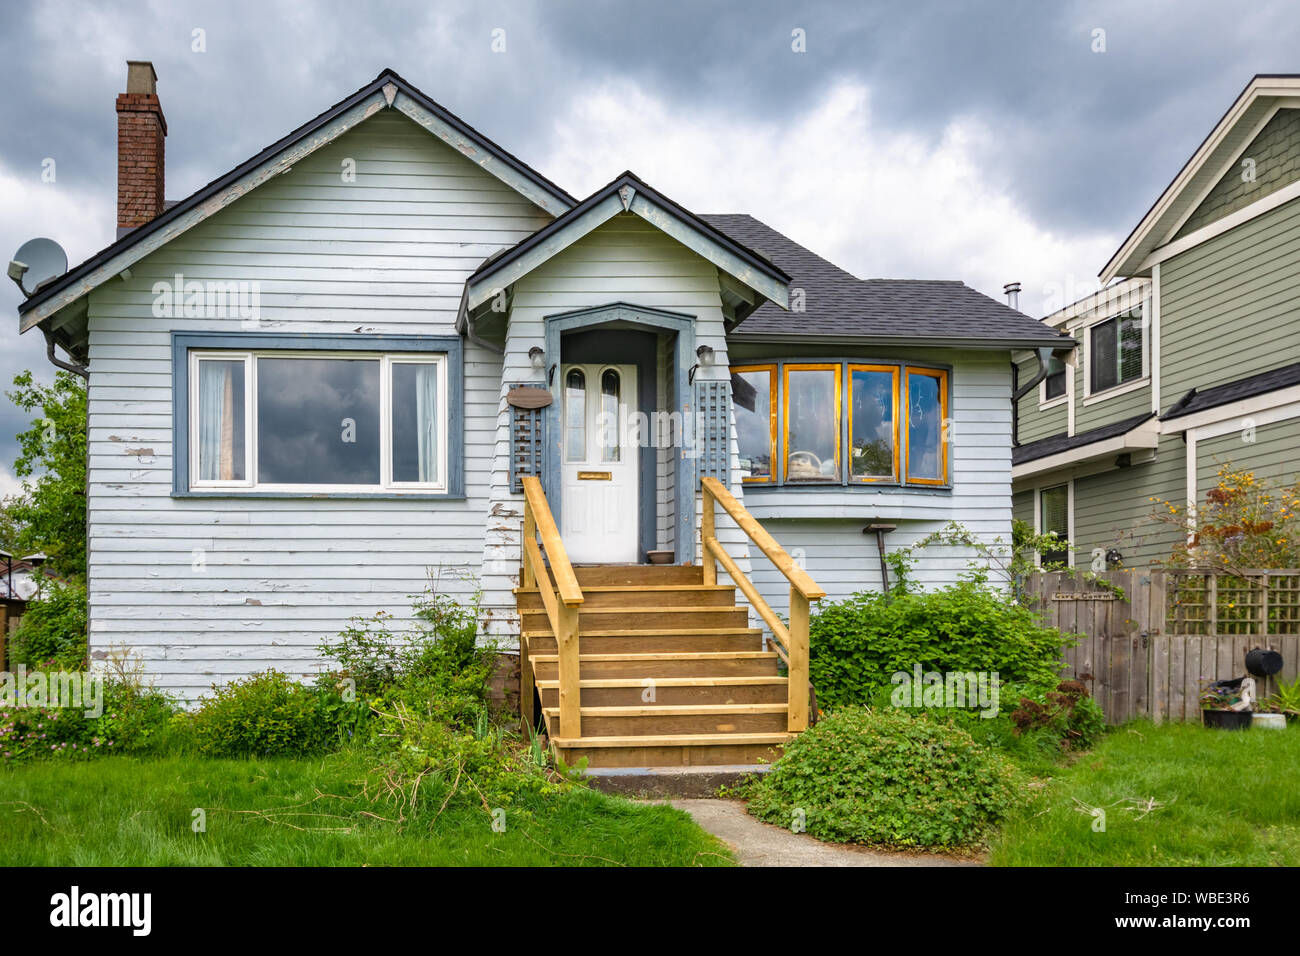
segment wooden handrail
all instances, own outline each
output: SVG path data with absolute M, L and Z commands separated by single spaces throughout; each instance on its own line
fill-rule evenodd
M 540 535 L 562 601 L 568 606 L 573 607 L 581 605 L 584 599 L 541 484 L 540 479 L 534 476 L 524 476 L 522 482 L 527 510 L 531 511 L 535 528 Z
M 556 736 L 564 738 L 581 738 L 581 726 L 579 631 L 579 611 L 584 599 L 539 479 L 534 476 L 524 476 L 522 482 L 525 500 L 522 533 L 521 562 L 521 585 L 526 588 L 537 587 L 557 645 L 559 695 L 559 724 Z M 533 674 L 531 654 L 521 631 L 521 712 L 527 728 L 532 728 L 534 717 L 532 710 Z M 555 580 L 553 585 L 547 570 L 547 560 Z
M 717 565 L 721 564 L 771 631 L 777 651 L 787 665 L 788 679 L 787 731 L 794 732 L 806 731 L 809 721 L 809 696 L 801 691 L 805 685 L 809 686 L 809 633 L 810 603 L 827 595 L 716 478 L 706 476 L 701 479 L 703 491 L 701 533 L 704 584 L 712 585 L 717 583 Z M 727 552 L 716 536 L 716 505 L 721 505 L 724 510 L 790 583 L 790 618 L 788 626 L 783 623 L 757 589 Z
M 706 509 L 710 497 L 725 510 L 728 514 L 800 593 L 808 600 L 818 600 L 826 596 L 826 592 L 817 585 L 807 573 L 803 571 L 752 515 L 744 507 L 716 478 L 706 476 L 701 479 L 706 496 L 705 501 Z

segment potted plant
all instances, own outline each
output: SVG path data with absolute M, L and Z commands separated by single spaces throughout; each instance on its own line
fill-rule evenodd
M 1248 729 L 1251 725 L 1253 716 L 1250 708 L 1253 698 L 1254 681 L 1249 677 L 1230 680 L 1212 681 L 1204 685 L 1200 698 L 1204 726 L 1222 729 Z
M 1265 703 L 1271 713 L 1280 714 L 1286 722 L 1293 722 L 1300 717 L 1300 676 L 1294 682 L 1288 683 L 1279 679 L 1276 693 L 1270 696 Z

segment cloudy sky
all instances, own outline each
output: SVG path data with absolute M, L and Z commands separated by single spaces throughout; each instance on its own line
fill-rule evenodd
M 167 196 L 180 199 L 390 67 L 579 197 L 628 167 L 695 212 L 751 212 L 861 277 L 956 277 L 991 295 L 1013 278 L 1025 284 L 1022 307 L 1034 314 L 1088 292 L 1104 262 L 1255 72 L 1300 72 L 1300 7 L 1286 0 L 1231 4 L 1201 0 L 926 2 L 801 1 L 659 2 L 432 0 L 396 3 L 225 0 L 212 3 L 6 2 L 0 21 L 0 254 L 7 258 L 27 237 L 51 236 L 78 262 L 112 240 L 115 214 L 115 95 L 124 89 L 126 58 L 153 60 L 167 122 Z M 26 366 L 50 376 L 39 337 L 17 335 L 17 288 L 5 281 L 0 298 L 0 385 Z M 0 397 L 0 495 L 12 489 L 13 436 L 25 419 Z M 44 159 L 56 160 L 56 182 L 40 179 Z M 504 52 L 492 50 L 495 30 L 504 31 Z M 795 30 L 803 31 L 805 52 L 793 50 Z

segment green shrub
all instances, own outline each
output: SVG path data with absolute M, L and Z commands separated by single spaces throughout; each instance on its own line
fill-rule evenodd
M 138 683 L 110 678 L 104 683 L 103 713 L 95 722 L 97 736 L 110 743 L 109 753 L 157 754 L 169 750 L 178 714 L 178 707 L 170 697 Z
M 861 593 L 823 608 L 810 622 L 810 674 L 821 706 L 828 710 L 847 705 L 872 703 L 880 690 L 889 687 L 892 673 L 911 672 L 918 663 L 924 671 L 955 671 L 996 672 L 1002 682 L 1055 684 L 1065 638 L 1058 630 L 1043 626 L 1035 612 L 1010 600 L 1006 594 L 978 580 L 966 580 L 939 591 L 895 594 Z
M 1015 698 L 1017 706 L 1010 716 L 1018 732 L 1022 735 L 1045 731 L 1056 740 L 1062 750 L 1080 750 L 1090 748 L 1105 731 L 1104 713 L 1081 681 L 1067 680 L 1052 685 L 1024 688 Z
M 419 717 L 431 717 L 460 730 L 472 729 L 487 708 L 489 681 L 496 664 L 496 647 L 477 643 L 479 604 L 477 597 L 464 604 L 431 587 L 414 601 L 415 628 L 400 632 L 392 630 L 392 615 L 382 611 L 369 618 L 354 618 L 336 641 L 321 644 L 320 652 L 339 666 L 320 677 L 319 686 L 339 692 L 355 690 L 357 697 L 376 711 L 395 711 L 399 703 Z M 339 717 L 349 729 L 360 725 L 346 723 L 354 717 L 345 713 Z
M 955 848 L 977 844 L 990 826 L 1004 818 L 1019 801 L 1016 771 L 1005 758 L 976 744 L 964 730 L 924 715 L 913 716 L 901 710 L 847 707 L 832 714 L 786 745 L 783 756 L 749 790 L 749 810 L 758 818 L 790 829 L 799 823 L 817 839 L 896 847 Z
M 204 699 L 191 718 L 193 741 L 200 754 L 216 757 L 245 756 L 293 756 L 322 752 L 337 740 L 336 730 L 321 704 L 322 692 L 304 686 L 282 673 L 269 670 L 222 686 L 213 686 L 214 693 Z
M 24 614 L 12 636 L 11 666 L 22 664 L 30 670 L 80 670 L 85 668 L 87 657 L 87 599 L 85 585 L 77 581 L 65 582 L 52 581 L 45 585 L 41 596 L 28 602 Z
M 907 707 L 904 712 L 915 715 L 924 713 L 932 719 L 961 728 L 978 744 L 998 751 L 1010 758 L 1024 771 L 1041 775 L 1051 775 L 1058 769 L 1063 753 L 1091 748 L 1104 731 L 1104 718 L 1098 705 L 1078 682 L 1055 682 L 1047 684 L 1002 684 L 999 688 L 998 710 L 994 716 L 983 717 L 979 707 Z M 891 690 L 883 689 L 876 694 L 872 705 L 883 709 L 891 706 Z M 1044 719 L 1026 719 L 1026 706 L 1042 705 Z M 1053 696 L 1062 693 L 1063 688 L 1069 702 L 1047 707 Z
M 0 763 L 10 763 L 40 758 L 55 759 L 76 759 L 87 758 L 97 753 L 112 750 L 109 741 L 97 735 L 95 722 L 85 717 L 82 709 L 69 707 L 24 706 L 20 707 L 0 707 Z

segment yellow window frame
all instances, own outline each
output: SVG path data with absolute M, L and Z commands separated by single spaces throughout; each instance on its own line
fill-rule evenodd
M 947 423 L 949 419 L 949 403 L 948 390 L 949 376 L 946 370 L 925 368 L 905 365 L 902 392 L 902 403 L 904 411 L 903 434 L 907 436 L 907 474 L 903 476 L 906 484 L 945 486 L 949 483 L 949 444 L 947 432 Z M 910 412 L 910 378 L 914 375 L 938 379 L 940 410 L 939 445 L 939 464 L 940 476 L 936 478 L 913 477 L 910 473 L 911 455 Z
M 836 471 L 835 484 L 843 484 L 843 471 L 841 442 L 842 432 L 843 397 L 842 384 L 843 362 L 835 363 L 785 363 L 782 367 L 781 396 L 782 408 L 782 433 L 781 462 L 783 483 L 787 484 L 791 481 L 788 476 L 789 436 L 789 377 L 791 372 L 820 371 L 832 371 L 834 375 L 834 386 L 835 398 L 834 413 L 835 463 Z M 796 479 L 794 483 L 802 483 L 807 479 Z
M 767 484 L 777 482 L 781 467 L 780 452 L 777 441 L 779 401 L 777 367 L 776 362 L 763 364 L 731 366 L 729 370 L 733 374 L 759 372 L 767 372 L 769 376 L 769 416 L 770 476 L 745 477 L 742 483 Z
M 855 364 L 849 363 L 847 367 L 847 402 L 849 454 L 847 469 L 849 483 L 880 483 L 897 484 L 900 479 L 900 453 L 901 444 L 899 428 L 900 421 L 899 406 L 900 367 L 896 365 Z M 890 373 L 892 380 L 891 392 L 893 404 L 891 415 L 893 430 L 892 456 L 893 460 L 893 470 L 889 476 L 855 476 L 852 469 L 853 419 L 853 399 L 852 386 L 853 374 L 858 371 L 880 373 Z

